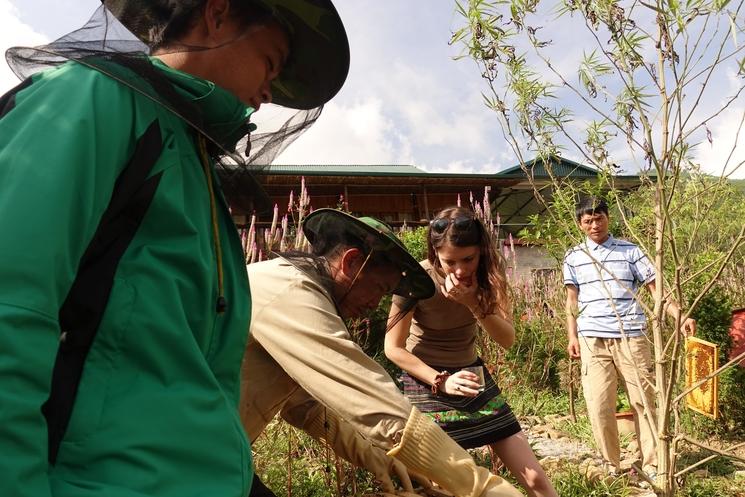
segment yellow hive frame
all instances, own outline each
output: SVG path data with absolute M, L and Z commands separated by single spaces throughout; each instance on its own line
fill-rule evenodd
M 719 366 L 718 361 L 719 347 L 713 343 L 690 336 L 686 341 L 686 381 L 685 388 L 687 389 L 717 370 Z M 686 406 L 690 409 L 715 419 L 718 417 L 718 376 L 715 376 L 696 388 L 686 395 Z

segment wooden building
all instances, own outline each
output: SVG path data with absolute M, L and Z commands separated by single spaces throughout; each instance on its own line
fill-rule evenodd
M 447 173 L 429 173 L 411 165 L 269 165 L 256 178 L 271 200 L 271 204 L 279 206 L 279 216 L 286 214 L 291 191 L 296 199 L 304 182 L 312 208 L 341 207 L 355 214 L 374 216 L 393 225 L 408 224 L 424 224 L 442 208 L 456 204 L 459 196 L 463 204 L 468 204 L 471 196 L 480 203 L 487 194 L 493 214 L 499 213 L 504 231 L 516 234 L 528 221 L 528 216 L 542 212 L 542 204 L 536 201 L 536 192 L 548 199 L 552 191 L 552 181 L 546 166 L 541 162 L 530 161 L 524 168 L 518 166 L 493 174 Z M 554 177 L 572 180 L 583 180 L 597 177 L 597 170 L 566 159 L 558 158 L 548 166 Z M 241 189 L 250 191 L 249 184 L 227 193 L 238 223 L 251 213 L 240 200 Z M 633 188 L 639 185 L 638 176 L 619 176 L 616 181 L 621 188 Z M 271 221 L 271 212 L 259 214 L 260 221 Z M 233 178 L 232 184 L 243 184 Z
M 492 174 L 455 174 L 429 173 L 410 165 L 339 165 L 333 166 L 317 165 L 293 166 L 270 166 L 259 180 L 274 202 L 285 209 L 291 190 L 297 195 L 303 177 L 313 208 L 343 206 L 346 210 L 358 214 L 371 215 L 392 224 L 425 222 L 436 212 L 447 206 L 455 204 L 459 195 L 467 203 L 471 194 L 481 202 L 486 190 L 491 202 L 494 198 L 493 191 L 519 183 L 516 179 L 499 180 Z
M 456 204 L 459 196 L 463 205 L 468 205 L 471 196 L 483 205 L 484 194 L 488 195 L 488 202 L 493 217 L 499 214 L 502 237 L 512 235 L 511 246 L 515 250 L 514 267 L 508 261 L 509 269 L 516 278 L 529 278 L 537 271 L 554 271 L 556 264 L 541 247 L 521 244 L 518 233 L 528 224 L 530 215 L 542 213 L 553 192 L 554 179 L 561 181 L 581 181 L 596 178 L 598 173 L 595 169 L 558 157 L 548 165 L 534 161 L 493 174 L 443 173 L 429 173 L 411 165 L 274 165 L 265 167 L 258 176 L 232 172 L 230 178 L 223 178 L 223 186 L 237 225 L 246 226 L 253 211 L 247 193 L 254 191 L 259 186 L 269 195 L 270 201 L 257 216 L 257 227 L 267 227 L 272 218 L 274 204 L 278 207 L 280 217 L 288 211 L 288 204 L 291 194 L 297 202 L 303 183 L 310 198 L 308 205 L 314 209 L 325 207 L 340 207 L 357 215 L 372 215 L 392 225 L 424 225 L 442 208 Z M 613 178 L 617 188 L 632 189 L 639 186 L 640 178 L 636 176 L 617 176 Z

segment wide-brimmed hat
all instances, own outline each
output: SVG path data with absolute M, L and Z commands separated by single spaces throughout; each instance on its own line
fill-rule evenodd
M 288 58 L 280 74 L 272 83 L 272 102 L 278 105 L 296 109 L 311 109 L 322 105 L 330 100 L 341 88 L 348 74 L 350 59 L 348 39 L 341 18 L 330 0 L 232 0 L 237 1 L 251 1 L 263 5 L 272 11 L 274 17 L 288 32 L 290 49 Z M 198 0 L 102 0 L 111 13 L 130 31 L 148 46 L 152 45 L 152 33 L 160 32 L 173 18 L 203 3 Z
M 401 241 L 388 225 L 377 219 L 370 217 L 355 217 L 337 209 L 323 208 L 313 212 L 306 217 L 303 223 L 303 231 L 310 244 L 314 246 L 332 236 L 347 234 L 362 241 L 368 250 L 383 252 L 386 258 L 401 271 L 401 279 L 397 287 L 392 293 L 409 298 L 422 299 L 432 297 L 435 292 L 434 283 L 429 275 L 407 250 Z

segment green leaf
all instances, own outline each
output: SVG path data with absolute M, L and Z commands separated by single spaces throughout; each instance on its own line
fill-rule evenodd
M 736 50 L 738 49 L 737 34 L 737 28 L 734 17 L 734 14 L 730 13 L 728 13 L 728 18 L 730 26 L 730 31 L 732 36 L 735 49 Z

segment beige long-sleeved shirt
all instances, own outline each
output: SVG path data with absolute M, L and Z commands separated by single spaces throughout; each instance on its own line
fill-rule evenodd
M 353 341 L 328 292 L 319 282 L 283 258 L 248 265 L 248 272 L 252 298 L 252 313 L 250 333 L 242 370 L 240 412 L 249 438 L 255 439 L 298 389 L 303 389 L 313 398 L 336 413 L 355 430 L 383 449 L 393 448 L 403 430 L 412 408 L 385 370 L 371 358 Z

